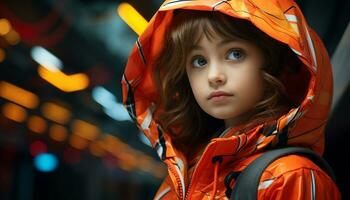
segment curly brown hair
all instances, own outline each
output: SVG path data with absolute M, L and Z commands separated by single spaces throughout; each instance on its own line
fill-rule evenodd
M 250 119 L 248 119 L 246 128 L 255 126 L 258 124 L 277 119 L 278 118 L 300 103 L 291 101 L 287 94 L 284 84 L 278 78 L 284 73 L 295 73 L 299 70 L 302 63 L 291 50 L 288 46 L 272 38 L 257 28 L 250 22 L 246 20 L 231 17 L 218 12 L 214 12 L 186 10 L 176 10 L 170 27 L 166 34 L 163 49 L 154 64 L 154 78 L 158 86 L 159 96 L 159 101 L 163 110 L 157 118 L 158 122 L 167 132 L 170 135 L 175 146 L 185 152 L 191 148 L 195 147 L 208 141 L 213 135 L 217 131 L 224 126 L 224 121 L 213 117 L 204 112 L 199 106 L 194 98 L 186 72 L 186 60 L 192 46 L 197 43 L 203 34 L 208 37 L 216 34 L 227 39 L 238 38 L 256 45 L 262 51 L 264 58 L 264 64 L 262 72 L 262 77 L 266 83 L 266 87 L 263 99 L 255 105 Z

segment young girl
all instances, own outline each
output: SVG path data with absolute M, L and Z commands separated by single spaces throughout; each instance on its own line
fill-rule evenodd
M 251 162 L 268 150 L 290 146 L 302 146 L 322 154 L 324 147 L 324 137 L 323 132 L 330 108 L 332 92 L 332 82 L 331 67 L 327 53 L 319 38 L 307 25 L 298 6 L 292 0 L 248 0 L 202 0 L 190 1 L 170 0 L 164 2 L 136 43 L 128 61 L 122 81 L 123 91 L 123 101 L 130 115 L 139 127 L 149 139 L 162 160 L 168 167 L 168 175 L 156 195 L 154 199 L 228 199 L 226 189 L 234 187 L 235 180 L 231 179 L 225 184 L 228 174 L 235 172 L 239 173 Z M 334 182 L 322 169 L 307 158 L 295 154 L 280 158 L 269 165 L 262 175 L 258 190 L 258 199 L 340 199 L 340 194 Z

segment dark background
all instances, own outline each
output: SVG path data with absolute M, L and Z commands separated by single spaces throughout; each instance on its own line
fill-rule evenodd
M 119 17 L 116 9 L 123 1 L 113 0 L 40 0 L 0 0 L 0 18 L 6 18 L 19 36 L 19 40 L 12 44 L 0 33 L 0 55 L 3 51 L 3 59 L 0 58 L 0 95 L 4 83 L 9 83 L 37 95 L 39 104 L 31 109 L 0 96 L 0 200 L 33 200 L 48 199 L 53 200 L 82 199 L 86 200 L 133 199 L 152 199 L 166 172 L 165 166 L 161 163 L 153 150 L 143 140 L 134 124 L 129 120 L 120 120 L 109 116 L 107 111 L 92 96 L 101 86 L 113 96 L 115 105 L 121 103 L 121 94 L 120 81 L 127 58 L 138 35 Z M 349 24 L 350 0 L 308 0 L 298 2 L 311 27 L 315 29 L 324 42 L 332 59 L 334 69 L 335 93 L 333 111 L 326 130 L 327 138 L 325 157 L 334 169 L 344 199 L 350 199 L 349 190 L 350 173 L 346 164 L 350 152 L 348 148 L 350 114 L 350 89 L 349 85 L 350 69 L 350 30 L 345 31 Z M 34 46 L 42 46 L 59 58 L 63 64 L 62 72 L 68 75 L 84 73 L 89 77 L 90 82 L 87 88 L 73 92 L 65 92 L 48 83 L 38 75 L 38 65 L 30 55 Z M 132 0 L 126 1 L 135 7 L 148 22 L 162 2 L 161 0 Z M 34 160 L 37 155 L 45 152 L 50 153 L 58 159 L 57 168 L 51 172 L 42 172 L 35 168 Z M 43 107 L 48 101 L 69 110 L 70 116 L 67 121 L 59 123 L 44 114 Z M 9 119 L 5 109 L 11 106 L 26 112 L 25 118 L 18 121 Z M 82 121 L 93 126 L 88 132 L 92 130 L 93 136 L 87 138 L 76 131 L 75 124 Z M 51 128 L 58 124 L 67 132 L 66 139 L 59 141 L 52 139 Z M 33 116 L 39 117 L 45 128 L 38 130 L 30 125 Z M 118 109 L 117 115 L 122 115 L 123 111 Z M 73 142 L 78 140 L 78 146 Z

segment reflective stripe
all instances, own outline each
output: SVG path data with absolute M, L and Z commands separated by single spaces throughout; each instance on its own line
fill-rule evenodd
M 149 129 L 149 126 L 152 120 L 152 110 L 153 109 L 149 108 L 146 110 L 147 114 L 141 125 L 142 128 L 145 129 Z
M 315 52 L 313 43 L 311 38 L 307 27 L 305 26 L 307 25 L 304 25 L 305 31 L 306 32 L 307 40 L 311 53 L 311 55 L 313 59 L 314 64 L 313 67 L 316 72 L 317 69 L 317 65 L 316 54 Z
M 166 7 L 174 6 L 190 2 L 191 1 L 193 0 L 174 0 L 176 1 L 169 2 L 161 7 L 161 9 L 168 8 Z
M 158 194 L 159 195 L 155 197 L 154 200 L 159 200 L 165 196 L 171 189 L 169 186 L 167 189 L 166 187 L 163 191 Z
M 311 200 L 315 200 L 316 198 L 316 187 L 314 174 L 313 170 L 310 170 L 311 176 Z
M 258 190 L 265 189 L 269 187 L 274 181 L 274 179 L 269 179 L 271 180 L 264 181 L 259 184 Z
M 302 54 L 298 51 L 292 48 L 291 48 L 293 52 L 297 54 L 298 56 L 302 56 Z
M 297 22 L 297 19 L 295 15 L 289 14 L 285 14 L 286 19 L 290 22 Z
M 144 55 L 141 43 L 140 44 L 139 37 L 136 41 L 137 46 L 139 54 L 143 63 L 146 64 L 146 60 Z
M 216 7 L 221 4 L 227 1 L 225 0 L 221 0 L 223 1 L 218 2 L 213 5 L 212 6 L 212 7 L 214 11 Z

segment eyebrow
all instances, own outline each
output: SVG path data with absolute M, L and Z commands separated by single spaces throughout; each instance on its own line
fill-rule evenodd
M 230 42 L 237 42 L 241 40 L 237 39 L 234 39 L 230 38 L 232 39 L 224 39 L 222 40 L 218 43 L 215 45 L 220 46 Z M 190 47 L 190 51 L 198 50 L 202 50 L 203 48 L 202 46 L 195 44 Z

